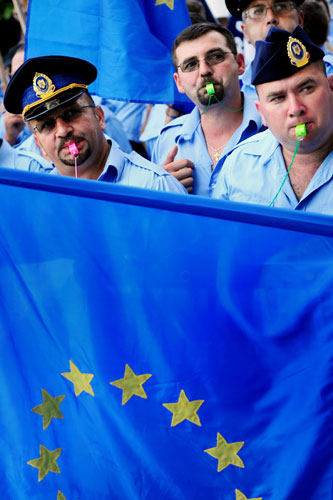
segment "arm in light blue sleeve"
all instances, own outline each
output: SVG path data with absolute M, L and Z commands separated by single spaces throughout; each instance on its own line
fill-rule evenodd
M 17 149 L 12 147 L 3 139 L 0 149 L 0 167 L 29 171 L 45 173 L 49 173 L 52 168 L 52 164 L 39 155 L 35 153 L 27 151 Z
M 160 190 L 170 192 L 182 194 L 188 194 L 187 191 L 183 185 L 175 178 L 172 175 L 168 174 L 166 175 L 160 176 L 156 176 L 153 183 L 152 189 Z

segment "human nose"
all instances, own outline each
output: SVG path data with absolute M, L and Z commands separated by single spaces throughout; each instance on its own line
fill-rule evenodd
M 199 64 L 199 70 L 201 75 L 204 75 L 211 74 L 211 67 L 207 62 L 205 58 L 198 60 Z
M 302 101 L 299 97 L 293 95 L 289 97 L 288 102 L 288 110 L 289 116 L 302 116 L 305 112 L 305 107 Z
M 55 118 L 55 131 L 57 136 L 62 137 L 66 137 L 70 131 L 71 132 L 73 129 L 72 124 L 67 122 L 60 116 L 59 116 Z
M 267 6 L 266 9 L 266 22 L 269 24 L 278 24 L 278 17 L 275 13 L 272 7 L 273 6 Z

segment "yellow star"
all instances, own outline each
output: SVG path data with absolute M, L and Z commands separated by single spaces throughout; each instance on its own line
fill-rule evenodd
M 202 404 L 203 404 L 204 400 L 189 401 L 184 391 L 185 390 L 181 390 L 178 402 L 176 403 L 166 403 L 162 405 L 174 414 L 172 418 L 171 426 L 174 426 L 180 423 L 186 419 L 195 424 L 201 427 L 201 423 L 199 417 L 196 413 Z
M 66 395 L 63 395 L 52 398 L 49 393 L 45 390 L 41 388 L 43 397 L 43 404 L 37 406 L 32 409 L 32 411 L 38 414 L 43 415 L 43 429 L 46 429 L 50 423 L 52 418 L 59 418 L 63 419 L 64 417 L 59 407 L 60 403 L 62 402 Z
M 236 496 L 236 500 L 262 500 L 262 497 L 258 498 L 255 498 L 249 499 L 241 492 L 237 489 L 235 490 Z
M 69 380 L 74 384 L 75 395 L 78 396 L 84 391 L 94 396 L 93 390 L 90 384 L 90 382 L 94 376 L 93 374 L 81 373 L 72 361 L 70 359 L 70 366 L 71 372 L 62 373 L 60 374 Z
M 220 433 L 217 433 L 217 445 L 216 447 L 204 450 L 205 452 L 218 459 L 218 472 L 224 469 L 229 465 L 234 465 L 239 467 L 244 468 L 244 464 L 240 458 L 237 454 L 244 444 L 244 442 L 227 443 L 226 441 Z
M 60 473 L 60 470 L 56 461 L 59 457 L 62 449 L 60 448 L 53 451 L 48 450 L 47 448 L 40 444 L 40 458 L 26 462 L 30 465 L 39 469 L 39 477 L 38 481 L 40 481 L 46 476 L 48 472 Z
M 58 493 L 57 500 L 66 500 L 65 496 L 64 496 L 60 490 L 58 490 Z
M 174 0 L 156 0 L 155 5 L 156 6 L 160 5 L 165 4 L 172 10 L 174 9 Z
M 126 404 L 129 399 L 134 395 L 147 399 L 146 394 L 142 386 L 152 375 L 150 374 L 135 375 L 135 374 L 132 370 L 128 364 L 126 364 L 124 378 L 109 383 L 123 390 L 122 399 L 122 405 Z

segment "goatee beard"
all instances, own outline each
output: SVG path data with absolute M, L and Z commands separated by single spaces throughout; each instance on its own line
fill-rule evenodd
M 58 147 L 58 157 L 63 164 L 69 166 L 75 166 L 75 157 L 69 154 L 62 149 L 65 144 L 71 141 L 77 143 L 82 141 L 86 142 L 86 147 L 85 147 L 84 151 L 79 154 L 76 158 L 77 165 L 82 164 L 91 154 L 91 150 L 89 142 L 88 144 L 83 137 L 74 135 L 69 137 L 62 139 Z
M 215 92 L 214 94 L 210 95 L 206 92 L 202 92 L 202 86 L 197 92 L 197 96 L 199 101 L 202 105 L 206 106 L 210 103 L 211 104 L 217 103 L 217 101 L 222 101 L 224 97 L 224 88 L 222 83 L 218 84 L 219 85 L 214 84 L 214 82 L 207 81 L 206 83 L 213 83 Z

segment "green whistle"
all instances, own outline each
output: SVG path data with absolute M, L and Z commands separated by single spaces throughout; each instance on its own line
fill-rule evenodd
M 212 83 L 208 83 L 207 85 L 206 83 L 206 90 L 209 95 L 211 95 L 215 93 L 214 85 Z
M 303 122 L 303 124 L 298 124 L 295 128 L 295 132 L 297 138 L 306 136 L 307 132 L 306 131 L 306 126 Z

